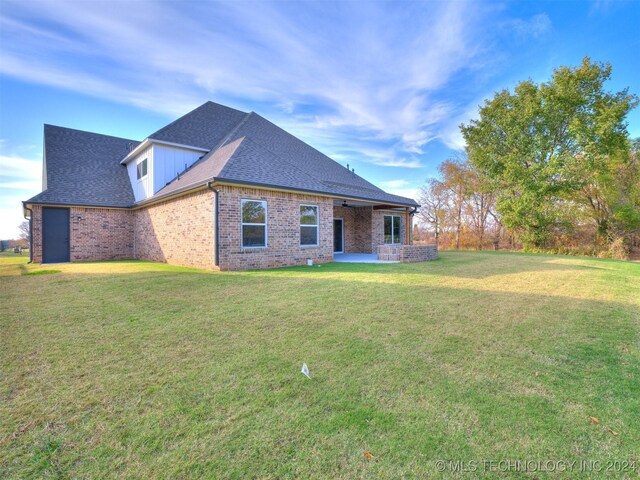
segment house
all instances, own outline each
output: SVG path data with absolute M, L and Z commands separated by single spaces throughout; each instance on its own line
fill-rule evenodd
M 32 228 L 32 261 L 45 263 L 121 259 L 143 259 L 217 270 L 236 270 L 305 264 L 310 259 L 317 263 L 333 261 L 335 255 L 347 252 L 377 254 L 382 258 L 403 261 L 416 261 L 434 258 L 436 248 L 410 245 L 412 215 L 418 206 L 414 200 L 387 193 L 254 112 L 247 113 L 211 102 L 207 102 L 141 141 L 115 137 L 49 125 L 44 128 L 43 192 L 22 203 Z

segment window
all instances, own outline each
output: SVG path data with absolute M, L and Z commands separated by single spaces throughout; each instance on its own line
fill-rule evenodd
M 310 205 L 300 205 L 300 244 L 303 246 L 318 246 L 318 207 Z
M 140 180 L 147 176 L 147 160 L 145 157 L 145 159 L 138 163 L 137 166 L 137 180 Z
M 384 244 L 397 244 L 401 243 L 400 238 L 400 233 L 401 217 L 393 215 L 384 215 Z
M 248 200 L 243 199 L 241 202 L 242 218 L 242 246 L 250 248 L 253 247 L 266 247 L 267 241 L 266 225 L 267 219 L 267 205 L 266 201 Z

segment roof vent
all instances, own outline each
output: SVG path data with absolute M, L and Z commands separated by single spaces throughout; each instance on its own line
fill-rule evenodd
M 133 143 L 129 143 L 128 146 L 128 151 L 130 152 L 134 150 L 135 146 L 135 144 Z

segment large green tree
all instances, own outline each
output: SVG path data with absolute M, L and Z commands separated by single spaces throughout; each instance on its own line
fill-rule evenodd
M 600 240 L 609 243 L 630 233 L 640 228 L 640 141 L 630 142 L 630 149 L 605 158 L 594 165 L 584 165 L 586 159 L 580 157 L 576 174 L 583 179 L 583 186 L 576 196 L 577 203 L 583 205 L 585 214 L 594 221 L 597 227 L 597 235 Z
M 637 97 L 624 90 L 612 94 L 605 89 L 605 83 L 611 77 L 611 66 L 585 58 L 579 67 L 561 67 L 555 70 L 550 81 L 538 84 L 530 80 L 519 83 L 513 91 L 504 90 L 497 93 L 480 108 L 480 118 L 461 126 L 471 164 L 492 181 L 497 196 L 496 207 L 505 225 L 518 233 L 525 244 L 543 246 L 557 226 L 562 223 L 567 200 L 586 185 L 585 169 L 595 171 L 602 162 L 628 152 L 628 136 L 625 119 L 628 112 L 637 105 Z

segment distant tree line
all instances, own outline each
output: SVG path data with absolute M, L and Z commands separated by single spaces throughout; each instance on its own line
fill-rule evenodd
M 4 251 L 9 249 L 13 249 L 16 247 L 29 247 L 30 243 L 30 230 L 28 221 L 23 221 L 18 227 L 20 232 L 19 234 L 19 238 L 13 239 L 0 240 L 0 251 Z
M 481 106 L 478 119 L 460 127 L 466 143 L 466 155 L 441 163 L 438 179 L 430 179 L 421 191 L 420 227 L 413 233 L 420 237 L 430 236 L 444 248 L 523 248 L 530 251 L 544 251 L 624 258 L 638 245 L 640 234 L 640 140 L 630 140 L 627 130 L 626 116 L 638 103 L 638 98 L 626 89 L 614 93 L 606 91 L 604 85 L 611 75 L 611 66 L 586 59 L 577 68 L 563 67 L 556 69 L 550 81 L 538 84 L 529 80 L 519 83 L 512 92 L 504 89 Z

